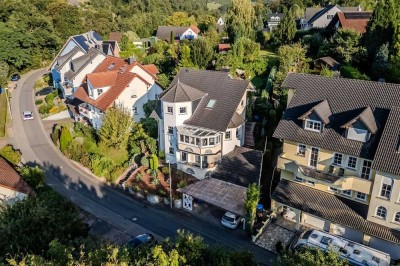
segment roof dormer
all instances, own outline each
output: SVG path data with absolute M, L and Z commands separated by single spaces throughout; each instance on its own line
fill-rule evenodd
M 374 115 L 371 108 L 368 106 L 362 110 L 359 114 L 349 121 L 340 127 L 347 129 L 346 130 L 346 138 L 359 141 L 365 142 L 369 140 L 371 134 L 375 134 L 378 129 Z
M 323 100 L 314 106 L 309 110 L 298 118 L 304 121 L 303 125 L 306 130 L 314 131 L 318 132 L 322 132 L 323 129 L 325 125 L 329 124 L 330 120 L 330 117 L 332 114 L 329 104 L 327 100 Z

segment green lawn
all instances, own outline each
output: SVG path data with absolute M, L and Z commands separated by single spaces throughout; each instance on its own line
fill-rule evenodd
M 3 91 L 2 95 L 1 93 L 0 96 L 0 137 L 4 137 L 5 135 L 6 126 L 7 116 L 7 99 L 6 92 Z

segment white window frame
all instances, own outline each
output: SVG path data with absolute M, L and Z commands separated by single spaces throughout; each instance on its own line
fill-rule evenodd
M 322 128 L 322 122 L 317 120 L 306 119 L 305 122 L 304 128 L 307 130 L 318 132 L 321 132 Z M 319 125 L 319 129 L 315 128 L 318 126 L 316 125 Z M 310 123 L 310 126 L 308 126 L 308 123 Z
M 363 159 L 362 165 L 360 171 L 360 176 L 361 178 L 366 180 L 370 180 L 372 173 L 372 161 Z M 363 170 L 365 166 L 365 164 L 364 166 L 365 162 L 369 162 L 370 163 L 369 168 L 369 174 L 367 178 L 365 178 L 361 175 L 363 175 Z
M 381 185 L 379 196 L 382 198 L 384 198 L 390 200 L 391 196 L 392 188 L 393 190 L 392 184 L 388 184 L 383 182 Z M 387 194 L 388 192 L 388 196 L 382 195 L 383 194 Z M 389 190 L 387 187 L 388 185 L 390 188 Z M 381 193 L 384 191 L 385 191 L 385 193 Z M 384 187 L 384 186 L 386 186 L 385 190 Z
M 348 156 L 346 162 L 346 168 L 350 169 L 355 170 L 357 169 L 358 159 L 357 157 L 353 156 Z M 356 159 L 355 163 L 355 167 L 354 168 L 350 166 L 349 167 L 350 158 L 354 158 Z
M 311 167 L 316 169 L 318 165 L 319 159 L 319 157 L 320 149 L 316 147 L 310 147 L 310 152 L 308 161 L 308 165 Z M 313 149 L 316 149 L 318 152 L 316 163 L 316 166 L 312 166 L 311 164 L 311 160 L 312 152 Z
M 375 216 L 376 214 L 376 217 L 381 219 L 386 220 L 387 214 L 387 208 L 383 206 L 378 206 L 376 209 Z M 382 217 L 382 216 L 378 214 L 378 212 L 382 212 L 383 213 L 384 211 L 384 217 Z
M 224 136 L 224 140 L 231 140 L 232 136 L 231 135 L 231 131 L 226 131 Z M 227 138 L 227 134 L 229 134 L 229 138 Z
M 135 115 L 139 114 L 138 113 L 137 107 L 132 107 L 133 114 Z
M 341 194 L 344 195 L 348 197 L 352 197 L 353 191 L 351 190 L 341 190 Z M 350 191 L 350 194 L 345 193 L 345 191 Z
M 179 114 L 187 114 L 187 107 L 179 107 Z
M 169 154 L 174 155 L 175 153 L 175 149 L 173 147 L 169 147 Z M 171 153 L 171 151 L 172 151 L 172 152 Z
M 400 225 L 400 212 L 396 212 L 393 217 L 393 222 L 395 223 L 399 223 Z M 396 217 L 398 214 L 398 221 L 396 221 Z
M 173 107 L 171 106 L 167 106 L 167 114 L 173 114 Z M 170 110 L 171 108 L 171 112 Z
M 340 153 L 334 153 L 332 160 L 332 165 L 341 166 L 342 166 L 344 157 L 344 155 Z M 340 156 L 340 165 L 339 163 L 335 163 L 336 157 L 337 155 Z
M 297 155 L 300 156 L 305 157 L 307 149 L 307 146 L 304 144 L 298 144 L 297 149 Z M 303 148 L 304 146 L 304 153 L 301 153 L 301 152 Z
M 339 189 L 332 187 L 328 187 L 328 191 L 336 193 L 340 190 Z
M 295 176 L 294 180 L 297 182 L 302 182 L 305 181 L 301 178 L 297 176 Z
M 174 133 L 174 127 L 170 126 L 169 125 L 167 129 L 169 130 L 167 131 L 169 135 L 173 135 Z M 172 133 L 171 134 L 170 129 L 172 129 Z
M 367 194 L 366 193 L 358 192 L 357 190 L 355 198 L 361 201 L 364 201 L 365 202 L 367 198 Z M 359 195 L 363 195 L 363 197 L 359 197 Z

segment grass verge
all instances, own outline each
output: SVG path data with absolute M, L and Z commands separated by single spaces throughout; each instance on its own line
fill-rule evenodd
M 4 92 L 0 94 L 0 138 L 3 137 L 5 137 L 6 124 L 7 120 L 7 97 L 6 99 L 7 95 L 6 92 Z

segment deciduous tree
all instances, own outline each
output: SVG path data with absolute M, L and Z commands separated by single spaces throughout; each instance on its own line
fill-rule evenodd
M 227 13 L 226 23 L 228 35 L 231 42 L 234 42 L 241 37 L 254 38 L 254 34 L 255 14 L 252 4 L 250 0 L 232 0 L 232 3 Z
M 110 147 L 125 149 L 129 138 L 131 129 L 133 124 L 133 120 L 129 111 L 120 107 L 114 107 L 108 109 L 103 117 L 103 122 L 101 127 L 98 132 L 99 137 L 101 142 L 103 142 L 107 146 L 112 146 Z
M 303 249 L 295 252 L 291 252 L 285 253 L 279 257 L 278 262 L 278 266 L 346 266 L 348 265 L 347 261 L 339 257 L 338 253 L 332 251 L 326 252 L 322 251 L 319 249 L 313 249 L 307 248 L 309 249 Z

